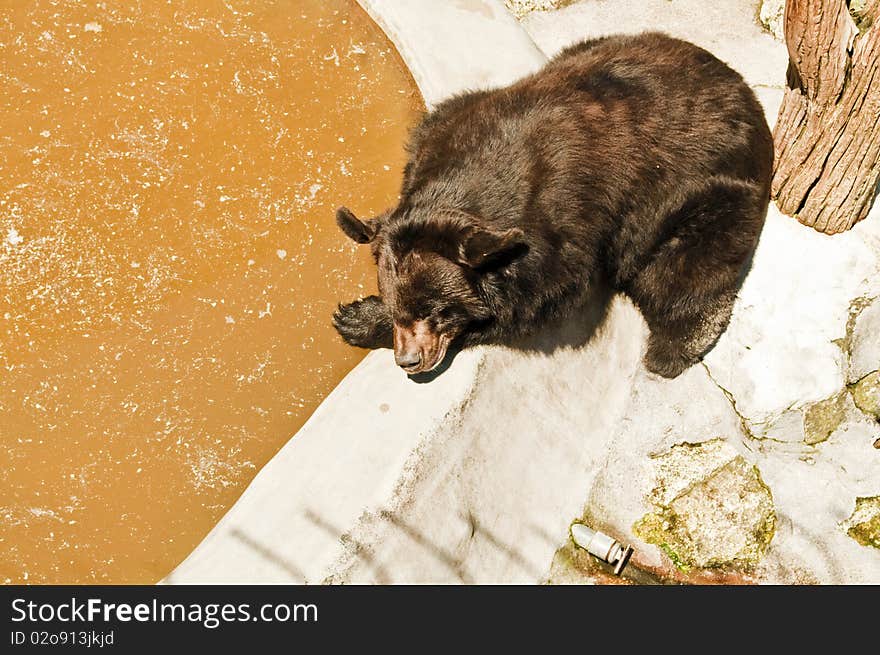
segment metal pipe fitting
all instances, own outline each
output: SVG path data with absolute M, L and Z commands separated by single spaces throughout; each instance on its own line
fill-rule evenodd
M 596 531 L 581 523 L 572 523 L 570 530 L 574 543 L 596 557 L 614 566 L 614 574 L 620 576 L 627 564 L 634 551 L 633 547 L 628 545 L 624 547 L 621 543 L 606 534 Z

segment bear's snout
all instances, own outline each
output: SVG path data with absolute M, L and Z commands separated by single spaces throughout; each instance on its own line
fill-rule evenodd
M 417 367 L 421 362 L 421 351 L 410 351 L 401 353 L 395 352 L 395 363 L 402 368 L 407 369 Z
M 430 371 L 440 363 L 445 356 L 449 340 L 442 335 L 434 332 L 425 320 L 419 320 L 407 325 L 394 324 L 393 339 L 395 362 L 400 367 L 408 374 L 413 374 Z

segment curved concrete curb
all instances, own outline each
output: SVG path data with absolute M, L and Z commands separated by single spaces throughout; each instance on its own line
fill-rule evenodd
M 505 85 L 541 67 L 547 60 L 516 21 L 498 0 L 358 0 L 361 5 L 385 32 L 406 62 L 416 83 L 429 107 L 450 96 L 467 90 Z

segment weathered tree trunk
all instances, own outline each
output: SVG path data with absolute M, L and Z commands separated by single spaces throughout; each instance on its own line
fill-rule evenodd
M 772 194 L 781 210 L 819 231 L 832 234 L 847 230 L 867 215 L 876 193 L 880 174 L 880 0 L 788 0 L 785 11 L 785 37 L 790 59 L 787 87 L 774 132 L 776 154 Z

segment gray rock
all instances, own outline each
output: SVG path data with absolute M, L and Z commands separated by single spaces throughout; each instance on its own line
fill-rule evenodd
M 880 581 L 880 560 L 846 535 L 838 526 L 852 512 L 852 498 L 876 493 L 876 482 L 880 477 L 880 457 L 873 444 L 880 436 L 880 425 L 857 410 L 849 394 L 833 394 L 805 421 L 812 405 L 782 413 L 783 420 L 765 438 L 752 434 L 734 408 L 735 399 L 713 383 L 705 367 L 695 367 L 673 381 L 660 380 L 641 370 L 632 380 L 629 404 L 613 435 L 605 458 L 597 460 L 597 471 L 581 515 L 572 517 L 636 547 L 628 575 L 634 580 L 671 579 L 688 582 L 850 583 Z M 598 581 L 605 571 L 566 543 L 553 560 L 551 582 Z M 711 521 L 713 499 L 730 497 L 728 516 Z M 777 526 L 771 541 L 765 492 L 771 495 Z M 749 524 L 764 538 L 746 539 Z M 743 503 L 734 489 L 746 490 Z M 806 433 L 816 435 L 807 443 Z
M 850 356 L 838 344 L 847 336 L 851 298 L 880 295 L 880 206 L 864 221 L 848 232 L 831 238 L 806 228 L 793 219 L 781 215 L 772 204 L 751 271 L 739 295 L 730 327 L 705 359 L 714 379 L 731 394 L 753 434 L 784 441 L 798 441 L 804 438 L 802 434 L 780 435 L 778 426 L 789 425 L 797 429 L 797 420 L 785 421 L 785 415 L 838 396 L 847 383 Z
M 804 442 L 809 445 L 815 445 L 828 439 L 831 435 L 845 420 L 847 403 L 846 392 L 843 391 L 835 396 L 811 405 L 803 413 L 804 427 Z
M 876 371 L 867 375 L 850 388 L 855 405 L 863 412 L 869 416 L 874 418 L 880 420 L 880 372 Z
M 697 444 L 679 444 L 653 459 L 656 485 L 652 491 L 650 499 L 656 510 L 645 515 L 633 528 L 636 535 L 648 542 L 658 545 L 679 569 L 686 571 L 693 567 L 707 568 L 734 567 L 750 569 L 761 560 L 775 533 L 776 515 L 770 491 L 761 479 L 758 469 L 749 463 L 722 439 L 717 439 Z
M 849 383 L 857 382 L 870 373 L 880 369 L 880 299 L 875 299 L 860 311 L 855 319 L 849 339 L 849 364 L 847 377 Z
M 704 367 L 696 365 L 674 380 L 660 379 L 641 369 L 632 380 L 630 396 L 626 412 L 618 423 L 611 439 L 613 445 L 600 462 L 584 511 L 577 519 L 625 542 L 632 542 L 636 551 L 631 567 L 661 577 L 676 576 L 678 571 L 660 547 L 633 533 L 633 526 L 647 514 L 656 513 L 659 505 L 669 506 L 677 497 L 684 495 L 691 481 L 703 479 L 749 451 L 740 446 L 749 439 L 742 427 L 742 421 L 721 389 L 713 383 Z M 727 442 L 717 439 L 721 435 L 727 436 Z M 687 442 L 691 447 L 675 446 Z
M 855 509 L 849 519 L 841 525 L 848 535 L 861 545 L 880 549 L 880 496 L 860 497 L 856 499 Z
M 762 25 L 778 40 L 784 41 L 784 16 L 785 0 L 763 0 L 759 14 L 759 19 Z
M 754 460 L 760 469 L 762 478 L 772 492 L 777 515 L 777 532 L 755 574 L 758 579 L 776 583 L 821 583 L 825 584 L 868 583 L 880 581 L 880 560 L 875 551 L 863 548 L 840 529 L 840 524 L 851 514 L 855 497 L 875 495 L 880 474 L 880 454 L 872 444 L 880 435 L 880 425 L 861 414 L 849 403 L 844 420 L 828 439 L 813 446 L 764 440 L 752 442 Z
M 548 11 L 558 9 L 568 4 L 572 4 L 575 0 L 504 0 L 504 3 L 508 10 L 516 17 L 520 19 L 533 12 L 540 11 Z

